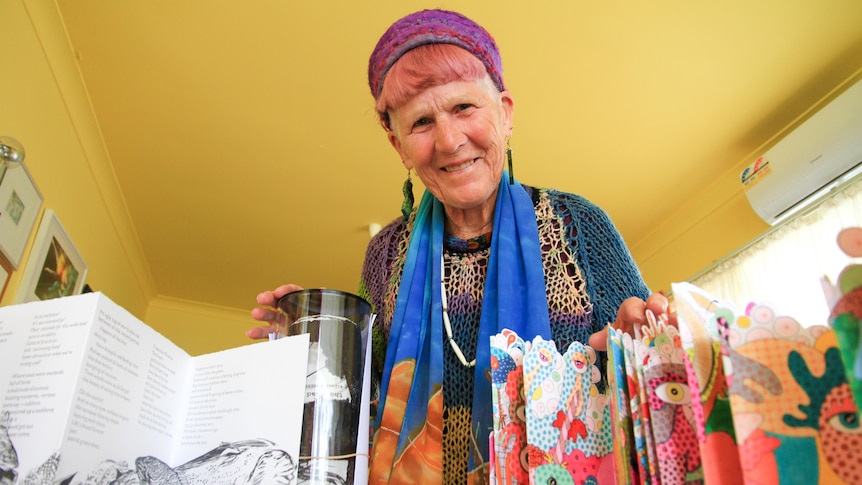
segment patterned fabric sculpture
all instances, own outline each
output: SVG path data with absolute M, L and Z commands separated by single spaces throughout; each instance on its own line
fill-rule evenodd
M 601 374 L 595 364 L 596 356 L 594 349 L 574 341 L 562 355 L 553 341 L 538 337 L 527 343 L 509 329 L 491 338 L 492 362 L 492 394 L 495 413 L 495 426 L 491 441 L 496 456 L 492 469 L 493 484 L 555 483 L 559 484 L 614 483 L 614 478 L 609 400 L 596 389 Z
M 733 431 L 738 451 L 736 455 L 720 454 L 704 456 L 704 461 L 728 467 L 726 456 L 738 457 L 742 482 L 732 478 L 717 483 L 771 484 L 776 483 L 815 483 L 848 484 L 862 483 L 862 465 L 858 442 L 860 432 L 857 409 L 848 385 L 835 333 L 827 327 L 819 325 L 804 326 L 793 318 L 781 314 L 767 303 L 751 303 L 742 311 L 736 311 L 731 305 L 711 299 L 709 312 L 690 311 L 695 301 L 710 298 L 690 285 L 674 285 L 674 294 L 683 309 L 680 313 L 681 331 L 690 334 L 683 339 L 695 343 L 692 334 L 718 334 L 723 359 L 714 362 L 713 374 L 724 374 L 730 405 L 729 421 L 720 407 L 713 406 L 710 415 L 699 420 L 699 424 L 722 421 L 719 427 Z M 707 428 L 698 431 L 708 435 L 711 430 Z

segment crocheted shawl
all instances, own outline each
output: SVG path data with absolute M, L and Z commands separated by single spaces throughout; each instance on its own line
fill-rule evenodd
M 629 296 L 646 297 L 649 293 L 624 243 L 608 217 L 602 210 L 582 197 L 553 190 L 522 186 L 533 202 L 541 245 L 552 337 L 560 350 L 573 341 L 585 342 L 589 335 L 614 319 L 619 304 Z M 367 249 L 359 293 L 373 304 L 378 317 L 374 330 L 374 377 L 379 379 L 388 348 L 389 334 L 409 242 L 415 219 L 402 220 L 399 216 L 373 238 Z M 449 313 L 454 333 L 462 339 L 457 342 L 469 361 L 474 358 L 492 236 L 487 235 L 466 241 L 446 236 L 444 242 Z M 445 483 L 462 484 L 467 482 L 468 456 L 474 456 L 477 441 L 486 438 L 472 432 L 473 384 L 475 380 L 473 370 L 463 367 L 450 349 L 444 347 L 443 380 L 444 445 L 443 458 Z
M 427 190 L 418 209 L 401 281 L 384 369 L 378 411 L 379 426 L 374 440 L 369 483 L 403 483 L 408 477 L 423 483 L 443 483 L 443 344 L 442 270 L 444 206 Z M 489 338 L 507 327 L 522 335 L 551 337 L 540 248 L 533 203 L 519 183 L 510 186 L 505 175 L 499 184 L 495 208 L 493 236 L 480 322 L 476 356 L 472 421 L 480 436 L 487 436 L 493 426 L 490 388 L 482 377 L 489 372 L 490 362 Z M 472 456 L 468 468 L 482 471 L 488 460 L 488 440 L 477 442 L 478 453 Z

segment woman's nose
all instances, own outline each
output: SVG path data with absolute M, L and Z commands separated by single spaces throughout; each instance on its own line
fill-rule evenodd
M 436 125 L 437 134 L 436 139 L 437 149 L 442 152 L 455 152 L 465 142 L 466 137 L 458 125 L 450 120 L 439 120 Z

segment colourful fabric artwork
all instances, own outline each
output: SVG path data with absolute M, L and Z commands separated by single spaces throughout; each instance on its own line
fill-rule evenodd
M 525 342 L 511 330 L 505 329 L 499 334 L 492 337 L 490 349 L 491 359 L 491 375 L 494 430 L 491 435 L 490 449 L 493 453 L 493 461 L 491 469 L 491 483 L 503 485 L 520 485 L 529 483 L 529 469 L 527 461 L 527 445 L 525 407 L 523 379 L 523 361 L 525 350 Z
M 676 327 L 646 311 L 646 324 L 631 335 L 611 328 L 608 334 L 607 372 L 599 372 L 595 350 L 576 341 L 561 353 L 552 340 L 534 336 L 527 341 L 509 329 L 491 337 L 491 373 L 494 416 L 490 445 L 493 459 L 491 484 L 543 484 L 756 485 L 824 483 L 842 485 L 862 484 L 862 433 L 858 404 L 862 368 L 859 327 L 862 303 L 862 265 L 848 265 L 836 285 L 824 282 L 834 328 L 804 325 L 765 302 L 750 303 L 741 311 L 688 283 L 673 284 Z M 607 379 L 606 392 L 598 392 L 601 374 Z M 862 229 L 857 235 L 858 254 L 862 255 Z
M 744 483 L 736 442 L 727 384 L 721 353 L 721 345 L 717 328 L 709 327 L 711 314 L 717 307 L 717 302 L 698 288 L 685 282 L 672 285 L 677 311 L 681 341 L 685 352 L 685 363 L 703 469 L 704 483 L 711 485 L 736 485 Z
M 579 484 L 615 483 L 609 399 L 596 386 L 601 374 L 595 364 L 597 355 L 593 349 L 578 342 L 572 343 L 564 354 L 560 354 L 553 341 L 538 337 L 526 343 L 511 331 L 505 330 L 491 339 L 493 404 L 495 413 L 492 437 L 495 460 L 493 483 L 504 484 L 538 483 Z
M 857 409 L 851 395 L 834 332 L 824 326 L 804 327 L 793 318 L 783 315 L 767 303 L 749 303 L 742 312 L 725 303 L 712 301 L 705 328 L 707 334 L 718 335 L 721 345 L 722 361 L 743 484 L 809 483 L 854 484 L 862 483 L 861 437 Z M 676 285 L 673 289 L 684 330 L 702 333 L 704 329 L 688 325 L 687 318 L 697 311 L 683 304 L 692 291 Z M 690 368 L 697 378 L 696 362 L 707 367 L 701 357 L 708 354 L 702 348 L 693 350 Z M 697 386 L 703 396 L 709 378 L 700 377 Z M 706 436 L 716 433 L 705 426 Z M 693 344 L 699 340 L 691 336 Z M 718 412 L 714 406 L 710 414 Z
M 546 480 L 554 477 L 557 483 L 562 483 L 557 475 L 571 476 L 575 483 L 607 483 L 613 481 L 613 460 L 610 456 L 612 443 L 609 402 L 606 395 L 598 393 L 596 386 L 601 374 L 595 365 L 596 355 L 594 349 L 574 341 L 562 356 L 553 341 L 536 337 L 524 357 L 524 384 L 526 400 L 527 436 L 530 453 L 530 465 L 533 483 L 552 483 Z
M 860 319 L 862 321 L 862 264 L 850 264 L 841 271 L 836 284 L 832 284 L 827 278 L 823 278 L 823 286 L 830 309 L 829 322 L 836 334 L 846 376 L 856 403 L 862 402 L 862 344 Z M 841 230 L 837 239 L 839 248 L 849 257 L 858 258 L 862 257 L 862 228 L 854 227 Z M 862 413 L 858 417 L 862 420 Z
M 634 447 L 635 451 L 634 458 L 637 465 L 637 476 L 641 483 L 650 484 L 656 481 L 655 468 L 655 454 L 651 445 L 652 440 L 648 425 L 649 417 L 648 408 L 642 405 L 642 373 L 637 372 L 638 367 L 634 341 L 631 335 L 621 332 L 620 337 L 624 362 L 623 366 L 626 375 L 625 379 L 629 401 L 629 411 L 632 416 L 633 426 Z M 616 330 L 611 329 L 613 333 L 617 334 Z
M 661 320 L 657 321 L 651 312 L 647 311 L 648 324 L 642 327 L 642 335 L 636 342 L 636 347 L 642 347 L 636 354 L 644 356 L 638 360 L 643 366 L 643 388 L 649 410 L 650 426 L 657 460 L 660 483 L 668 485 L 692 483 L 700 483 L 703 478 L 700 455 L 685 363 L 685 354 L 676 328 Z
M 608 376 L 612 429 L 614 438 L 613 443 L 613 452 L 616 478 L 618 484 L 627 484 L 640 483 L 638 462 L 635 448 L 634 423 L 630 407 L 628 378 L 625 366 L 626 362 L 622 340 L 623 334 L 612 327 L 609 334 L 608 359 Z

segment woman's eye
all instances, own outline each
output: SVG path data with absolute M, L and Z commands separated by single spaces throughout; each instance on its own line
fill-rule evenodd
M 428 118 L 422 118 L 413 123 L 414 128 L 419 127 L 421 127 L 427 125 L 431 123 L 431 120 Z
M 460 112 L 468 109 L 472 107 L 474 105 L 467 103 L 463 103 L 458 105 L 457 104 L 456 111 Z

